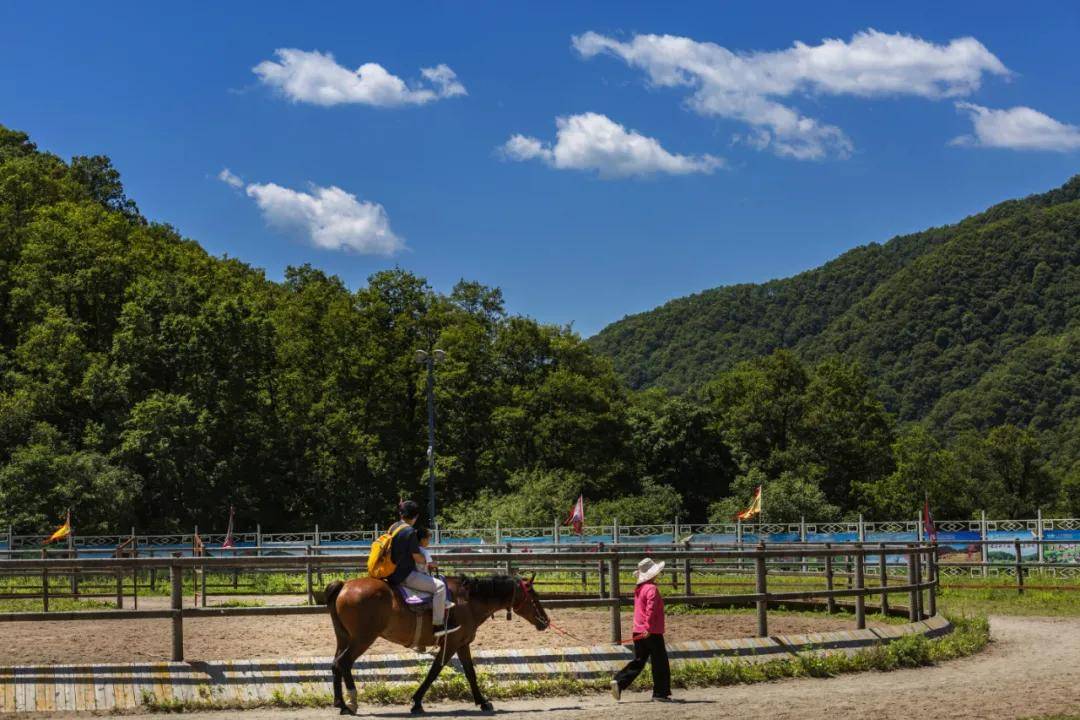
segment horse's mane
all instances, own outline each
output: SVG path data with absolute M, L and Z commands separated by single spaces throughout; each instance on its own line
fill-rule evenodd
M 509 575 L 494 575 L 478 577 L 464 576 L 460 578 L 461 586 L 467 590 L 469 596 L 481 599 L 506 600 L 513 597 L 518 581 Z

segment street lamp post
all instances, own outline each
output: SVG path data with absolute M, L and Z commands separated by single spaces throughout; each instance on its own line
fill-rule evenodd
M 428 466 L 428 510 L 429 522 L 433 527 L 435 523 L 435 424 L 434 385 L 435 378 L 434 369 L 435 364 L 443 360 L 447 356 L 442 349 L 435 349 L 430 352 L 423 350 L 417 350 L 415 357 L 418 362 L 426 365 L 427 375 L 428 444 L 427 452 Z

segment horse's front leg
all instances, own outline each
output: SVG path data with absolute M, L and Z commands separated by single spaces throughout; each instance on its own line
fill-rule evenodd
M 412 697 L 413 703 L 410 712 L 413 714 L 420 714 L 424 713 L 422 702 L 424 696 L 430 687 L 435 682 L 443 667 L 442 657 L 441 654 L 434 659 L 427 675 Z
M 471 656 L 471 649 L 469 645 L 464 645 L 458 649 L 457 654 L 462 664 L 463 671 L 470 686 L 474 701 L 480 708 L 483 712 L 494 712 L 492 704 L 483 695 L 479 687 L 473 660 Z

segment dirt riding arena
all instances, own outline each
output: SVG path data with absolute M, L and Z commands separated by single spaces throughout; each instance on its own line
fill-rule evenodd
M 1080 618 L 991 617 L 993 644 L 976 656 L 931 667 L 882 673 L 861 673 L 825 679 L 815 678 L 793 679 L 761 684 L 682 691 L 675 693 L 680 702 L 676 707 L 658 708 L 645 693 L 626 693 L 618 706 L 606 695 L 495 703 L 498 714 L 552 720 L 651 720 L 666 714 L 685 720 L 737 719 L 742 720 L 867 720 L 910 720 L 914 718 L 972 718 L 978 720 L 1009 720 L 1080 712 Z M 283 720 L 313 720 L 329 717 L 327 708 L 295 711 L 256 710 L 239 714 L 235 711 L 199 714 L 199 720 L 224 720 L 228 718 Z M 441 716 L 477 716 L 475 708 L 464 703 L 430 703 L 428 711 Z M 383 718 L 407 717 L 407 707 L 361 707 L 359 716 Z M 152 716 L 131 716 L 128 720 L 154 720 Z
M 168 660 L 171 646 L 170 622 L 162 619 L 0 623 L 0 665 L 91 662 L 104 663 Z M 313 615 L 198 618 L 184 620 L 185 657 L 190 660 L 267 659 L 285 657 L 331 655 L 335 644 L 328 615 Z M 610 639 L 610 615 L 607 609 L 559 609 L 550 611 L 551 620 L 572 637 L 550 630 L 540 635 L 533 627 L 516 616 L 509 622 L 501 612 L 481 626 L 473 649 L 511 648 L 532 646 L 563 647 L 607 643 Z M 753 614 L 721 615 L 669 615 L 666 636 L 671 641 L 736 638 L 754 636 L 757 622 Z M 771 634 L 792 634 L 854 628 L 854 622 L 836 618 L 772 614 L 769 619 Z M 368 652 L 372 654 L 402 652 L 398 646 L 379 639 Z M 166 598 L 140 598 L 140 609 L 166 608 Z M 623 613 L 623 638 L 630 637 L 630 615 Z M 286 604 L 296 599 L 274 599 Z

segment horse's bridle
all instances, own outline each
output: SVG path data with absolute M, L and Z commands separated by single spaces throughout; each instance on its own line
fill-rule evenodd
M 525 579 L 518 579 L 518 587 L 521 590 L 522 596 L 520 600 L 514 603 L 512 608 L 514 612 L 518 612 L 524 605 L 527 600 L 531 603 L 531 607 L 536 618 L 546 628 L 550 623 L 540 605 L 536 594 L 532 591 L 531 586 Z

